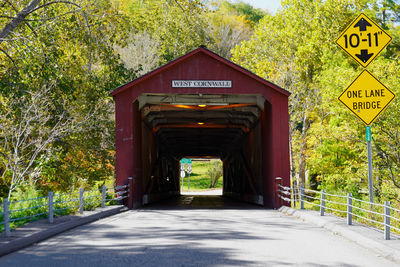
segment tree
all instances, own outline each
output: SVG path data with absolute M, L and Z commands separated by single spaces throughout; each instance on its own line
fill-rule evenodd
M 381 1 L 380 5 L 376 5 L 376 9 L 377 8 L 380 15 L 381 22 L 385 25 L 390 21 L 396 22 L 400 22 L 400 4 L 398 0 L 385 0 Z
M 396 97 L 390 105 L 376 120 L 372 126 L 373 136 L 373 144 L 376 154 L 374 154 L 375 176 L 379 182 L 373 186 L 375 186 L 375 191 L 379 197 L 383 183 L 390 181 L 391 185 L 397 188 L 400 188 L 400 154 L 399 150 L 400 146 L 399 137 L 400 132 L 399 109 L 399 99 Z M 380 80 L 384 84 L 397 95 L 400 93 L 400 88 L 396 78 L 400 73 L 398 68 L 399 58 L 397 57 L 392 58 L 388 57 L 379 57 L 371 66 L 373 72 Z
M 212 10 L 216 11 L 206 13 L 206 17 L 208 24 L 207 32 L 210 36 L 212 41 L 210 45 L 211 49 L 223 57 L 230 58 L 232 49 L 241 42 L 249 38 L 255 24 L 265 13 L 260 10 L 256 9 L 249 5 L 242 2 L 234 4 L 227 1 L 218 1 L 212 3 Z
M 158 52 L 160 45 L 159 41 L 146 32 L 141 32 L 131 35 L 127 40 L 127 44 L 124 46 L 116 45 L 115 48 L 116 52 L 120 55 L 123 62 L 126 67 L 130 69 L 137 70 L 137 74 L 141 76 L 147 73 L 156 68 L 159 64 L 160 60 L 160 56 Z
M 42 165 L 38 164 L 40 157 L 48 157 L 51 152 L 50 145 L 56 140 L 61 139 L 72 131 L 73 127 L 77 127 L 77 121 L 69 114 L 65 108 L 61 109 L 59 114 L 54 104 L 65 105 L 65 100 L 59 98 L 59 103 L 55 103 L 48 95 L 54 84 L 50 84 L 38 92 L 30 92 L 22 96 L 12 94 L 10 98 L 2 101 L 3 108 L 0 113 L 0 137 L 1 152 L 3 163 L 3 168 L 1 176 L 4 183 L 9 186 L 9 190 L 8 197 L 10 198 L 13 191 L 29 177 L 30 180 L 36 180 L 40 178 Z
M 118 41 L 118 34 L 123 34 L 125 30 L 124 17 L 116 11 L 108 0 L 79 1 L 80 8 L 70 3 L 78 3 L 78 1 L 45 1 L 33 11 L 12 31 L 1 45 L 6 54 L 0 54 L 0 88 L 1 100 L 5 107 L 19 107 L 2 110 L 2 123 L 7 126 L 3 128 L 0 151 L 0 169 L 4 182 L 13 190 L 21 182 L 34 180 L 37 186 L 60 190 L 68 190 L 73 186 L 90 186 L 101 180 L 111 179 L 113 175 L 113 103 L 108 91 L 135 77 L 134 72 L 125 68 L 112 48 Z M 19 1 L 15 7 L 6 2 L 2 11 L 14 14 L 24 7 L 27 1 Z M 81 176 L 77 182 L 70 178 L 73 170 Z M 11 15 L 1 20 L 2 25 L 8 25 Z M 8 138 L 14 135 L 20 136 L 20 141 Z M 13 121 L 21 127 L 13 128 Z M 91 15 L 83 16 L 82 11 Z M 18 153 L 13 153 L 16 148 Z
M 323 89 L 318 87 L 315 80 L 323 65 L 323 58 L 325 51 L 335 50 L 333 41 L 342 27 L 354 13 L 355 8 L 365 6 L 364 1 L 356 4 L 346 1 L 316 1 L 292 0 L 282 2 L 283 9 L 274 15 L 266 15 L 256 27 L 255 33 L 249 41 L 245 41 L 233 51 L 233 60 L 265 78 L 271 80 L 291 92 L 290 105 L 289 111 L 291 118 L 290 133 L 293 158 L 297 158 L 297 165 L 291 167 L 297 167 L 300 183 L 305 184 L 307 155 L 310 148 L 308 147 L 310 134 L 309 130 L 312 124 L 316 119 L 316 113 Z M 336 10 L 342 10 L 339 14 Z
M 393 41 L 383 53 L 369 66 L 369 70 L 395 93 L 400 90 L 395 77 L 398 77 L 399 33 L 399 26 L 392 24 L 386 15 L 395 13 L 396 5 L 388 5 L 389 1 L 364 1 L 355 3 L 351 1 L 310 1 L 294 0 L 283 2 L 283 9 L 275 15 L 268 15 L 257 25 L 254 36 L 233 51 L 233 60 L 264 77 L 271 80 L 292 92 L 290 100 L 290 109 L 291 123 L 290 127 L 292 164 L 292 179 L 297 175 L 301 183 L 305 183 L 307 172 L 310 185 L 316 188 L 321 187 L 330 190 L 343 190 L 356 195 L 367 188 L 367 157 L 364 125 L 336 99 L 358 75 L 362 69 L 351 59 L 344 55 L 333 42 L 348 23 L 362 11 L 386 28 L 393 37 Z M 400 185 L 400 173 L 398 149 L 399 127 L 398 101 L 396 98 L 393 103 L 373 124 L 373 130 L 375 193 L 378 197 L 387 200 L 396 199 L 400 193 L 394 189 Z
M 210 188 L 215 188 L 217 184 L 219 179 L 221 178 L 223 173 L 222 162 L 221 160 L 211 160 L 207 171 L 207 175 L 209 176 L 210 180 Z
M 145 40 L 142 38 L 147 38 L 153 42 L 151 50 L 155 51 L 157 55 L 150 55 L 146 47 L 137 46 L 133 49 L 139 54 L 146 54 L 151 58 L 158 58 L 157 66 L 164 64 L 208 42 L 208 38 L 205 30 L 206 28 L 203 16 L 206 9 L 202 2 L 198 0 L 193 1 L 177 0 L 172 1 L 168 0 L 162 0 L 146 1 L 134 0 L 129 2 L 121 1 L 116 1 L 126 9 L 120 11 L 130 18 L 131 29 L 128 35 L 131 39 L 139 43 Z M 134 46 L 126 39 L 121 46 L 122 48 Z M 126 57 L 125 52 L 121 56 Z M 136 62 L 131 65 L 138 65 Z M 153 48 L 158 44 L 156 49 Z M 125 62 L 128 58 L 124 58 Z
M 60 0 L 45 2 L 45 0 L 43 4 L 39 5 L 42 0 L 32 0 L 23 7 L 22 10 L 18 10 L 18 7 L 8 0 L 6 0 L 2 7 L 6 10 L 5 6 L 8 5 L 13 12 L 11 12 L 12 16 L 8 16 L 4 14 L 0 16 L 7 21 L 2 21 L 5 25 L 0 32 L 0 44 L 4 41 L 11 41 L 14 39 L 7 39 L 9 36 L 14 34 L 16 38 L 26 38 L 26 36 L 19 37 L 15 31 L 20 24 L 25 24 L 32 32 L 37 37 L 36 29 L 31 25 L 31 20 L 27 19 L 28 16 L 41 10 L 51 5 L 57 4 L 61 4 L 70 5 L 79 9 L 67 13 L 72 13 L 81 12 L 85 20 L 88 32 L 90 33 L 90 27 L 86 13 L 82 10 L 82 6 L 72 1 L 62 1 Z M 4 49 L 0 48 L 0 52 L 1 51 L 11 60 L 13 60 L 11 56 Z M 49 18 L 43 17 L 38 19 L 40 20 L 44 21 L 51 20 L 55 20 L 57 17 Z M 24 4 L 25 0 L 20 3 L 17 4 Z

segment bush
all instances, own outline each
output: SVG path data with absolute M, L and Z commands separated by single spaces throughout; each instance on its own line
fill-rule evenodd
M 221 160 L 212 160 L 207 171 L 207 175 L 209 176 L 210 180 L 210 188 L 215 188 L 217 184 L 220 177 L 222 177 L 223 173 L 222 162 Z

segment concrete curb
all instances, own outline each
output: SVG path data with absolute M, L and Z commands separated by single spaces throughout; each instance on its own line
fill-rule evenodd
M 337 224 L 327 221 L 323 216 L 319 216 L 302 211 L 287 207 L 283 206 L 278 210 L 283 213 L 297 218 L 315 225 L 326 229 L 334 234 L 339 235 L 350 241 L 354 242 L 363 247 L 367 249 L 375 252 L 381 256 L 395 263 L 400 264 L 400 251 L 399 251 L 381 243 L 371 238 L 366 237 L 349 228 L 353 226 L 341 226 Z
M 0 246 L 0 257 L 5 255 L 16 251 L 29 246 L 36 243 L 47 239 L 58 234 L 62 233 L 79 226 L 107 217 L 123 212 L 127 210 L 127 208 L 119 205 L 119 206 L 92 214 L 87 216 L 83 216 L 78 218 L 57 224 L 53 225 L 49 225 L 49 227 L 41 231 L 39 231 L 28 236 L 17 238 L 8 242 L 4 245 Z

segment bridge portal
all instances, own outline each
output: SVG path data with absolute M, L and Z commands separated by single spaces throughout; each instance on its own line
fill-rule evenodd
M 116 89 L 112 94 L 115 100 L 116 128 L 116 179 L 117 185 L 127 184 L 130 176 L 133 180 L 133 190 L 126 204 L 130 207 L 136 207 L 179 194 L 179 160 L 184 157 L 209 157 L 220 158 L 223 162 L 223 195 L 262 205 L 267 208 L 278 208 L 279 202 L 275 190 L 275 177 L 282 177 L 282 184 L 289 186 L 289 126 L 288 103 L 289 92 L 204 48 L 201 47 L 139 78 Z

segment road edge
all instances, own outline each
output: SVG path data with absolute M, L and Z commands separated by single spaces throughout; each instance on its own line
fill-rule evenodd
M 33 234 L 27 237 L 23 237 L 9 241 L 6 245 L 0 246 L 0 257 L 4 256 L 13 252 L 17 251 L 34 244 L 44 240 L 77 227 L 107 217 L 123 212 L 127 210 L 127 208 L 121 205 L 117 205 L 119 206 L 113 208 L 97 212 L 93 214 L 86 216 L 81 217 L 74 220 L 67 221 L 53 226 L 46 229 Z
M 291 208 L 289 207 L 283 206 L 277 210 L 284 214 L 295 217 L 302 220 L 323 228 L 350 241 L 354 242 L 363 247 L 367 249 L 375 252 L 379 255 L 395 263 L 400 265 L 400 251 L 399 251 L 381 243 L 371 238 L 366 237 L 350 229 L 353 226 L 341 226 L 337 224 L 328 221 L 324 219 L 324 217 Z

